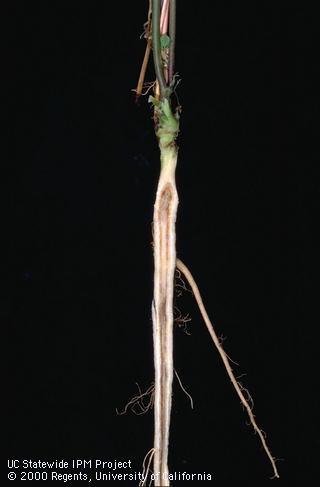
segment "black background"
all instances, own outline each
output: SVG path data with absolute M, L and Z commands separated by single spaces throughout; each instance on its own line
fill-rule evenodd
M 9 195 L 11 230 L 3 235 L 10 249 L 3 265 L 8 279 L 2 312 L 9 325 L 9 458 L 72 458 L 131 459 L 137 472 L 153 440 L 152 412 L 141 416 L 116 414 L 137 391 L 135 381 L 145 390 L 153 380 L 151 307 L 153 270 L 151 240 L 152 209 L 159 170 L 159 156 L 147 96 L 136 106 L 133 94 L 144 52 L 145 40 L 139 40 L 147 14 L 147 1 L 127 2 L 72 2 L 14 3 L 8 15 L 12 24 L 7 40 L 11 63 L 9 141 L 13 181 Z M 319 68 L 314 48 L 316 25 L 314 13 L 292 6 L 287 9 L 265 1 L 254 7 L 241 3 L 178 2 L 177 69 L 182 79 L 177 92 L 182 109 L 177 182 L 180 200 L 177 228 L 177 252 L 194 274 L 218 333 L 226 337 L 225 350 L 240 366 L 233 367 L 253 396 L 257 419 L 278 462 L 282 483 L 292 485 L 318 477 L 319 435 L 317 401 L 319 387 L 316 374 L 318 323 L 315 302 L 315 207 L 320 191 L 315 169 L 320 151 L 314 143 L 318 97 L 314 81 Z M 182 313 L 192 315 L 187 334 L 175 327 L 175 366 L 186 389 L 193 395 L 194 411 L 175 380 L 174 388 L 170 453 L 170 470 L 211 473 L 215 482 L 259 482 L 272 476 L 271 467 L 236 397 L 191 296 L 187 293 L 176 301 Z M 147 80 L 154 80 L 151 65 Z

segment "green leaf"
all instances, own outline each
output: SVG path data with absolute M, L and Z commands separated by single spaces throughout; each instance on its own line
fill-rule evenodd
M 160 43 L 161 49 L 169 48 L 170 42 L 170 37 L 168 35 L 164 34 L 165 35 L 160 36 Z
M 149 95 L 148 102 L 152 104 L 154 107 L 158 107 L 160 105 L 160 101 L 156 99 L 156 98 L 151 95 Z

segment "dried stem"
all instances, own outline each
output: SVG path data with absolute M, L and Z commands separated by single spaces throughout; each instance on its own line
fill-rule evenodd
M 151 0 L 149 0 L 149 5 L 148 16 L 147 21 L 145 25 L 145 32 L 144 37 L 146 38 L 147 42 L 146 48 L 143 61 L 140 72 L 136 90 L 136 101 L 141 96 L 143 89 L 146 71 L 148 63 L 150 56 L 152 42 L 151 31 L 151 15 L 152 9 L 151 4 Z
M 143 88 L 146 71 L 150 55 L 151 47 L 151 39 L 148 39 L 144 57 L 140 72 L 139 79 L 137 84 L 136 93 L 136 101 L 142 94 Z

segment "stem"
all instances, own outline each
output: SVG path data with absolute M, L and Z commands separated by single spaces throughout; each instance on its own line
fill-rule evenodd
M 154 62 L 155 69 L 156 75 L 160 88 L 160 95 L 163 100 L 167 95 L 167 87 L 163 71 L 163 66 L 161 57 L 160 34 L 160 0 L 152 0 L 152 42 Z
M 169 83 L 170 85 L 173 79 L 174 70 L 175 56 L 175 51 L 176 29 L 176 0 L 170 0 L 169 27 L 170 46 L 169 53 L 169 61 L 168 65 L 169 75 Z
M 170 0 L 163 0 L 162 6 L 161 6 L 160 25 L 160 34 L 162 35 L 167 33 L 168 26 L 168 22 L 169 8 Z

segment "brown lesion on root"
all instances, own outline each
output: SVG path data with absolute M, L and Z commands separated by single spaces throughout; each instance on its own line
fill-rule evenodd
M 172 193 L 173 189 L 171 184 L 167 183 L 162 190 L 161 194 L 160 195 L 160 217 L 165 216 L 168 212 L 172 198 Z M 165 213 L 165 215 L 162 214 Z
M 159 248 L 161 259 L 160 290 L 161 289 L 160 305 L 159 314 L 161 323 L 166 323 L 166 312 L 167 280 L 167 270 L 170 252 L 170 244 L 169 240 L 171 219 L 170 218 L 170 209 L 173 198 L 173 189 L 171 184 L 167 183 L 162 189 L 159 198 L 158 220 L 159 224 L 160 233 Z

